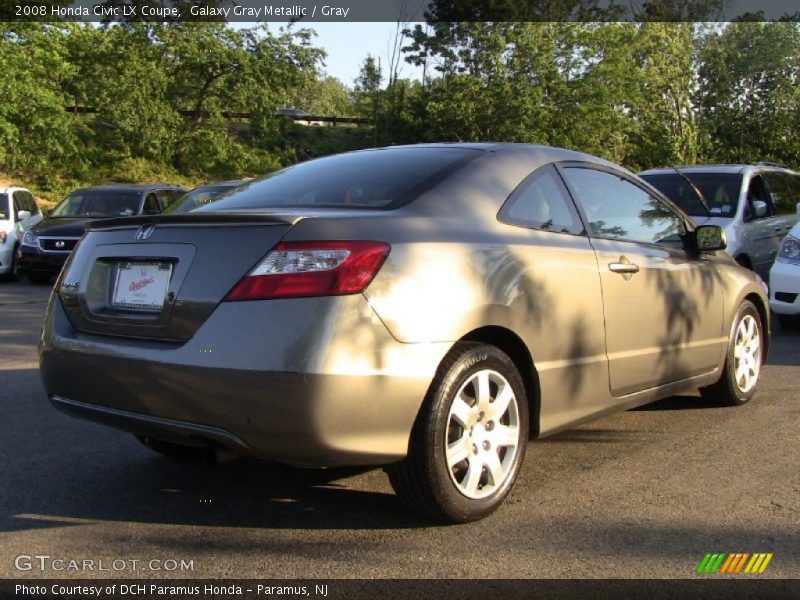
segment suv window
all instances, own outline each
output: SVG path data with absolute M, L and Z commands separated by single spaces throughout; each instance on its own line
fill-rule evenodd
M 591 168 L 579 167 L 567 167 L 564 171 L 565 177 L 573 192 L 576 200 L 586 215 L 590 232 L 593 236 L 647 243 L 678 245 L 682 243 L 680 237 L 684 230 L 683 221 L 659 199 L 621 175 Z
M 790 174 L 790 173 L 776 171 L 764 173 L 764 176 L 769 187 L 776 214 L 796 214 L 796 204 L 800 201 L 800 176 Z
M 499 220 L 509 224 L 546 231 L 579 234 L 583 233 L 583 228 L 576 210 L 558 173 L 551 164 L 536 171 L 530 176 L 514 191 L 501 209 L 498 215 Z
M 175 200 L 174 191 L 170 189 L 165 189 L 163 190 L 157 190 L 155 193 L 157 197 L 159 205 L 159 210 L 162 211 L 166 208 Z
M 767 217 L 773 214 L 772 202 L 763 179 L 761 175 L 755 175 L 751 179 L 745 201 L 744 214 L 744 220 L 750 220 Z M 756 216 L 754 205 L 756 201 L 764 202 L 767 206 L 766 213 L 760 216 Z
M 742 181 L 742 175 L 738 173 L 721 173 L 684 170 L 683 173 L 699 190 L 708 204 L 708 209 L 712 216 L 727 218 L 732 218 L 736 213 Z M 692 187 L 679 173 L 665 173 L 643 174 L 642 178 L 658 190 L 689 215 L 706 217 L 708 213 Z
M 4 194 L 0 194 L 0 220 L 6 220 L 10 219 L 11 212 L 10 211 L 10 207 L 9 198 L 7 194 L 3 193 Z
M 28 190 L 23 193 L 28 208 L 26 208 L 31 212 L 31 216 L 39 213 L 39 209 L 33 196 Z
M 152 192 L 147 194 L 144 204 L 143 209 L 143 214 L 158 214 L 161 210 L 158 200 L 155 193 Z
M 13 192 L 13 199 L 15 220 L 19 220 L 19 211 L 30 211 L 26 196 L 24 191 L 18 190 Z

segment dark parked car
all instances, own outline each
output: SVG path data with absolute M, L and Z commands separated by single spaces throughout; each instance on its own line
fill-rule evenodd
M 211 183 L 195 188 L 182 197 L 164 210 L 163 214 L 179 214 L 186 213 L 212 202 L 223 194 L 245 183 L 248 180 L 233 180 L 223 182 Z
M 308 161 L 258 179 L 189 214 L 107 220 L 92 225 L 67 264 L 46 311 L 39 358 L 45 390 L 56 408 L 134 433 L 148 447 L 169 455 L 185 455 L 187 447 L 216 448 L 303 466 L 386 465 L 393 486 L 412 506 L 438 519 L 457 522 L 481 518 L 501 504 L 518 476 L 529 441 L 591 419 L 699 387 L 706 398 L 724 405 L 741 405 L 752 399 L 769 342 L 769 313 L 764 282 L 726 255 L 723 229 L 714 225 L 696 227 L 682 211 L 635 175 L 609 162 L 582 153 L 539 146 L 500 144 L 456 144 L 397 147 L 355 152 Z
M 21 270 L 34 282 L 46 282 L 58 274 L 70 253 L 84 232 L 88 222 L 99 219 L 127 216 L 156 215 L 186 193 L 186 188 L 169 184 L 129 185 L 109 184 L 75 191 L 53 209 L 46 218 L 25 232 L 20 245 L 19 254 Z

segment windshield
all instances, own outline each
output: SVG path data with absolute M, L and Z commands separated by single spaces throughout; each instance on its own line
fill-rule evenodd
M 0 220 L 10 220 L 10 207 L 9 198 L 7 194 L 0 194 Z
M 162 214 L 180 214 L 188 212 L 211 202 L 227 191 L 233 189 L 236 185 L 225 184 L 220 185 L 212 185 L 200 187 L 183 196 L 173 204 L 164 210 Z
M 271 174 L 241 186 L 209 206 L 201 207 L 198 211 L 284 207 L 374 208 L 389 209 L 404 204 L 443 179 L 445 175 L 482 153 L 472 149 L 445 147 L 404 147 L 342 154 L 305 162 Z
M 682 171 L 700 191 L 703 195 L 708 205 L 711 216 L 731 218 L 735 215 L 738 203 L 742 181 L 742 175 L 735 173 L 710 173 Z M 640 176 L 660 191 L 689 215 L 698 216 L 708 216 L 709 214 L 688 182 L 679 173 L 668 173 L 664 174 L 647 174 Z
M 99 218 L 136 215 L 139 211 L 140 195 L 137 191 L 113 190 L 82 190 L 73 193 L 62 202 L 50 213 L 50 217 L 65 218 Z

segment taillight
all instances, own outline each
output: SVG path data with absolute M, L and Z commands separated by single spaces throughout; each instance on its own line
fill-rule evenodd
M 310 242 L 283 242 L 274 247 L 249 274 L 244 277 L 227 295 L 226 300 L 233 301 L 318 296 L 332 296 L 359 293 L 367 287 L 381 267 L 391 248 L 387 243 L 369 241 L 314 241 Z
M 8 238 L 8 236 L 6 232 L 4 231 L 0 231 L 0 244 L 5 244 Z

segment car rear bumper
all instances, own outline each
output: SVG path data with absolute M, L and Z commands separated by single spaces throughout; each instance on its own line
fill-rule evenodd
M 402 344 L 393 339 L 362 296 L 222 303 L 190 340 L 182 344 L 118 339 L 81 333 L 73 328 L 58 298 L 54 294 L 46 316 L 40 347 L 40 363 L 44 386 L 52 402 L 65 412 L 135 433 L 191 444 L 206 443 L 228 447 L 237 452 L 304 466 L 377 465 L 397 461 L 406 456 L 411 429 L 437 367 L 450 344 Z
M 787 315 L 800 315 L 800 265 L 777 261 L 773 264 L 770 274 L 770 307 L 776 314 Z

